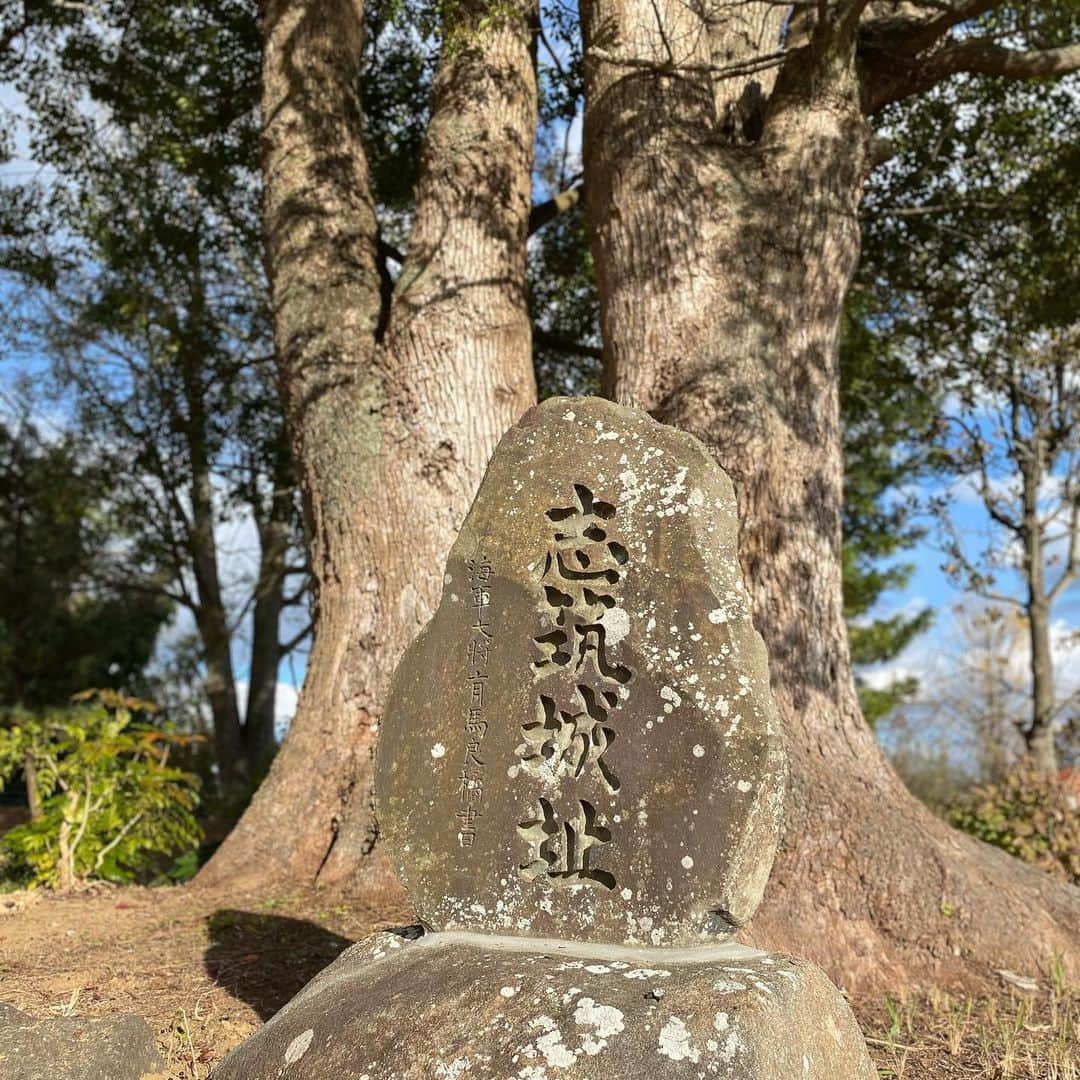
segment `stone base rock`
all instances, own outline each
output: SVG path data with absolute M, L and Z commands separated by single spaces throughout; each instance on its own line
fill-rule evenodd
M 156 1049 L 152 1032 L 141 1017 L 126 1015 L 94 1019 L 65 1017 L 36 1020 L 11 1006 L 0 1003 L 0 1080 L 141 1080 L 164 1076 L 164 1065 Z
M 730 1080 L 874 1080 L 877 1076 L 850 1008 L 822 972 L 808 962 L 732 944 L 686 949 L 646 949 L 450 932 L 422 935 L 413 940 L 401 932 L 382 933 L 346 951 L 216 1069 L 213 1080 L 398 1080 L 442 1078 L 465 1080 L 555 1080 L 575 1078 L 726 1078 Z

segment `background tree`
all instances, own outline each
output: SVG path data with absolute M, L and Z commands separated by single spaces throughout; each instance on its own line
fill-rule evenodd
M 135 593 L 111 587 L 96 574 L 101 554 L 127 542 L 108 502 L 110 483 L 107 471 L 70 437 L 46 440 L 28 419 L 15 417 L 10 425 L 0 423 L 0 709 L 21 706 L 32 709 L 64 705 L 74 693 L 92 687 L 132 691 L 139 687 L 160 627 L 172 610 L 149 581 Z
M 877 273 L 877 296 L 896 343 L 909 354 L 923 384 L 936 385 L 943 404 L 939 461 L 947 463 L 957 483 L 933 500 L 948 556 L 947 567 L 960 587 L 993 602 L 1018 605 L 1027 629 L 1031 699 L 1022 734 L 1035 767 L 1050 775 L 1056 768 L 1055 731 L 1061 718 L 1054 688 L 1051 636 L 1052 609 L 1075 579 L 1080 508 L 1077 417 L 1079 368 L 1080 282 L 1074 252 L 1080 236 L 1080 200 L 1075 179 L 1080 163 L 1080 126 L 1074 105 L 1075 85 L 1036 86 L 965 79 L 938 89 L 890 118 L 890 134 L 900 152 L 873 193 L 873 205 L 890 209 L 873 217 L 867 240 Z M 986 517 L 982 549 L 963 533 L 954 500 L 972 492 Z
M 932 660 L 927 666 L 918 697 L 891 711 L 878 727 L 879 737 L 908 787 L 937 812 L 946 812 L 959 794 L 973 783 L 995 783 L 1002 780 L 1024 750 L 1020 732 L 1029 709 L 1030 693 L 1025 680 L 1025 648 L 1026 628 L 1018 611 L 971 600 L 954 605 Z
M 955 898 L 971 963 L 1031 966 L 1039 958 L 1005 929 L 1023 916 L 1042 945 L 1068 945 L 1078 900 L 950 832 L 910 798 L 875 746 L 857 704 L 843 619 L 840 526 L 842 464 L 836 350 L 842 304 L 858 251 L 858 205 L 864 179 L 878 151 L 866 118 L 961 71 L 1033 78 L 1080 63 L 1068 9 L 1023 13 L 981 4 L 884 6 L 840 2 L 786 13 L 771 3 L 627 7 L 619 0 L 597 0 L 582 7 L 585 186 L 600 304 L 606 390 L 704 438 L 734 478 L 740 501 L 744 570 L 767 643 L 793 765 L 787 836 L 754 933 L 774 945 L 821 944 L 814 957 L 850 984 L 899 971 L 910 977 L 950 951 L 940 895 Z M 355 2 L 314 9 L 299 0 L 279 0 L 264 9 L 264 174 L 278 344 L 318 583 L 319 630 L 298 719 L 269 781 L 213 866 L 212 880 L 265 861 L 284 822 L 315 806 L 289 868 L 328 879 L 355 868 L 373 838 L 366 758 L 386 681 L 402 646 L 432 607 L 444 553 L 496 435 L 530 399 L 529 328 L 523 303 L 532 116 L 531 11 L 452 8 L 446 18 L 405 263 L 395 283 L 380 258 L 378 203 L 371 187 L 355 77 L 362 57 L 362 13 Z M 402 576 L 395 523 L 407 521 L 412 572 Z M 450 140 L 442 110 L 453 101 L 457 113 Z M 461 400 L 478 420 L 463 433 Z M 511 364 L 521 378 L 491 377 Z M 497 325 L 502 348 L 487 351 Z
M 81 428 L 109 458 L 114 513 L 123 518 L 132 542 L 106 558 L 98 573 L 130 592 L 148 587 L 190 614 L 198 634 L 203 683 L 212 715 L 219 777 L 226 791 L 265 764 L 274 748 L 275 688 L 280 660 L 305 634 L 303 617 L 286 630 L 282 613 L 303 599 L 303 560 L 296 549 L 298 511 L 289 455 L 273 378 L 254 155 L 256 132 L 255 26 L 247 5 L 225 2 L 141 9 L 134 17 L 121 6 L 102 10 L 116 22 L 71 20 L 49 39 L 27 30 L 27 58 L 15 81 L 28 103 L 26 118 L 35 162 L 48 167 L 47 178 L 8 193 L 34 209 L 33 228 L 9 238 L 5 262 L 25 286 L 13 320 L 23 346 L 46 356 Z M 254 566 L 235 580 L 237 553 L 221 549 L 227 524 L 253 534 Z M 249 685 L 245 707 L 238 696 L 239 673 Z M 248 652 L 238 672 L 236 655 Z

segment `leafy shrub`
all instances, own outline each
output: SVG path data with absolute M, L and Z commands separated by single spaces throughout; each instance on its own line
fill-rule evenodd
M 1056 776 L 1046 776 L 1022 761 L 999 782 L 976 787 L 958 798 L 949 809 L 948 818 L 953 825 L 1030 863 L 1060 878 L 1080 885 L 1080 822 L 1075 787 Z
M 171 750 L 197 740 L 135 720 L 136 714 L 153 712 L 150 704 L 107 691 L 90 691 L 77 696 L 72 706 L 38 713 L 12 712 L 0 719 L 0 788 L 21 771 L 26 781 L 32 819 L 0 836 L 0 858 L 7 876 L 25 884 L 66 888 L 92 877 L 121 883 L 150 876 L 162 858 L 195 848 L 203 836 L 193 814 L 198 802 L 198 778 L 168 763 Z

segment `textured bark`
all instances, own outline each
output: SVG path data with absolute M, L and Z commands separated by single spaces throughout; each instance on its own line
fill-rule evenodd
M 511 5 L 491 20 L 483 3 L 454 5 L 435 85 L 410 242 L 400 277 L 391 291 L 379 262 L 377 226 L 369 189 L 355 86 L 363 28 L 359 1 L 274 0 L 264 8 L 265 51 L 263 73 L 265 216 L 282 386 L 304 501 L 315 592 L 316 632 L 296 717 L 270 773 L 239 825 L 203 872 L 203 880 L 220 881 L 248 874 L 340 881 L 356 875 L 377 834 L 371 811 L 371 753 L 385 689 L 401 651 L 431 614 L 441 587 L 440 568 L 496 441 L 536 398 L 524 290 L 525 250 L 536 99 L 528 5 Z
M 1039 771 L 1048 776 L 1056 775 L 1058 767 L 1054 728 L 1055 709 L 1049 609 L 1043 598 L 1031 598 L 1028 604 L 1028 624 L 1032 664 L 1032 716 L 1031 727 L 1024 735 L 1029 756 Z
M 273 498 L 268 520 L 257 523 L 260 547 L 259 566 L 252 612 L 252 632 L 250 676 L 243 731 L 243 752 L 246 769 L 258 776 L 273 752 L 277 674 L 282 652 L 280 641 L 280 623 L 283 610 L 290 531 L 287 514 L 289 494 L 286 490 Z
M 1044 478 L 1043 457 L 1037 436 L 1034 445 L 1028 448 L 1027 465 L 1022 471 L 1022 501 L 1021 540 L 1024 552 L 1023 570 L 1027 586 L 1025 609 L 1029 637 L 1032 684 L 1032 710 L 1030 727 L 1023 733 L 1028 756 L 1036 768 L 1045 776 L 1056 776 L 1058 766 L 1054 728 L 1055 703 L 1050 626 L 1051 606 L 1045 579 L 1044 527 L 1039 517 L 1038 494 Z
M 842 461 L 838 406 L 837 339 L 842 301 L 859 253 L 857 213 L 870 142 L 854 58 L 854 34 L 842 17 L 805 28 L 802 48 L 789 53 L 772 86 L 762 74 L 715 79 L 718 64 L 731 69 L 775 48 L 778 9 L 767 3 L 731 6 L 732 20 L 705 21 L 678 0 L 590 0 L 582 7 L 586 39 L 586 184 L 599 278 L 607 392 L 703 438 L 735 481 L 741 517 L 741 556 L 759 627 L 770 650 L 774 690 L 785 727 L 792 774 L 786 809 L 786 834 L 762 908 L 750 928 L 754 942 L 812 958 L 848 988 L 985 975 L 995 966 L 1037 972 L 1055 948 L 1075 947 L 1080 923 L 1080 894 L 948 829 L 906 792 L 860 717 L 841 607 L 840 516 Z
M 194 614 L 201 642 L 205 667 L 204 687 L 210 704 L 219 784 L 226 791 L 236 783 L 240 775 L 239 760 L 242 736 L 241 722 L 231 652 L 231 639 L 218 570 L 218 555 L 215 536 L 215 522 L 208 465 L 204 459 L 205 443 L 191 439 L 194 471 L 191 494 L 192 518 L 189 537 L 193 572 L 198 597 Z
M 41 820 L 42 815 L 41 801 L 35 761 L 32 753 L 28 750 L 24 753 L 23 764 L 23 774 L 27 795 L 27 804 L 30 822 Z

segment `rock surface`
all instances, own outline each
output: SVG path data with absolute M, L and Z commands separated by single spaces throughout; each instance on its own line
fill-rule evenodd
M 440 606 L 395 673 L 380 735 L 376 767 L 377 811 L 392 861 L 421 918 L 437 933 L 379 935 L 347 951 L 219 1066 L 215 1080 L 485 1080 L 568 1080 L 621 1077 L 750 1080 L 872 1080 L 876 1075 L 850 1008 L 819 970 L 806 962 L 750 950 L 727 940 L 758 904 L 775 854 L 785 770 L 763 644 L 753 628 L 736 554 L 737 520 L 732 485 L 696 439 L 600 399 L 555 399 L 532 410 L 502 439 L 448 560 Z
M 229 1056 L 214 1073 L 214 1080 L 282 1077 L 291 1080 L 425 1080 L 544 1080 L 634 1077 L 643 1080 L 716 1077 L 731 1080 L 874 1080 L 876 1075 L 849 1007 L 820 971 L 809 963 L 729 945 L 682 949 L 632 949 L 448 932 L 428 935 L 414 942 L 386 932 L 346 951 L 267 1024 Z
M 441 606 L 397 668 L 380 735 L 376 769 L 377 813 L 396 870 L 423 922 L 433 927 L 629 944 L 687 946 L 722 937 L 746 921 L 759 902 L 774 858 L 785 773 L 763 642 L 753 628 L 736 552 L 738 526 L 732 485 L 700 442 L 641 413 L 598 399 L 552 399 L 529 412 L 501 441 L 447 563 Z
M 152 1031 L 140 1017 L 130 1015 L 93 1019 L 64 1017 L 36 1020 L 8 1005 L 0 1003 L 0 1080 L 145 1080 L 164 1076 L 164 1065 L 157 1052 Z

